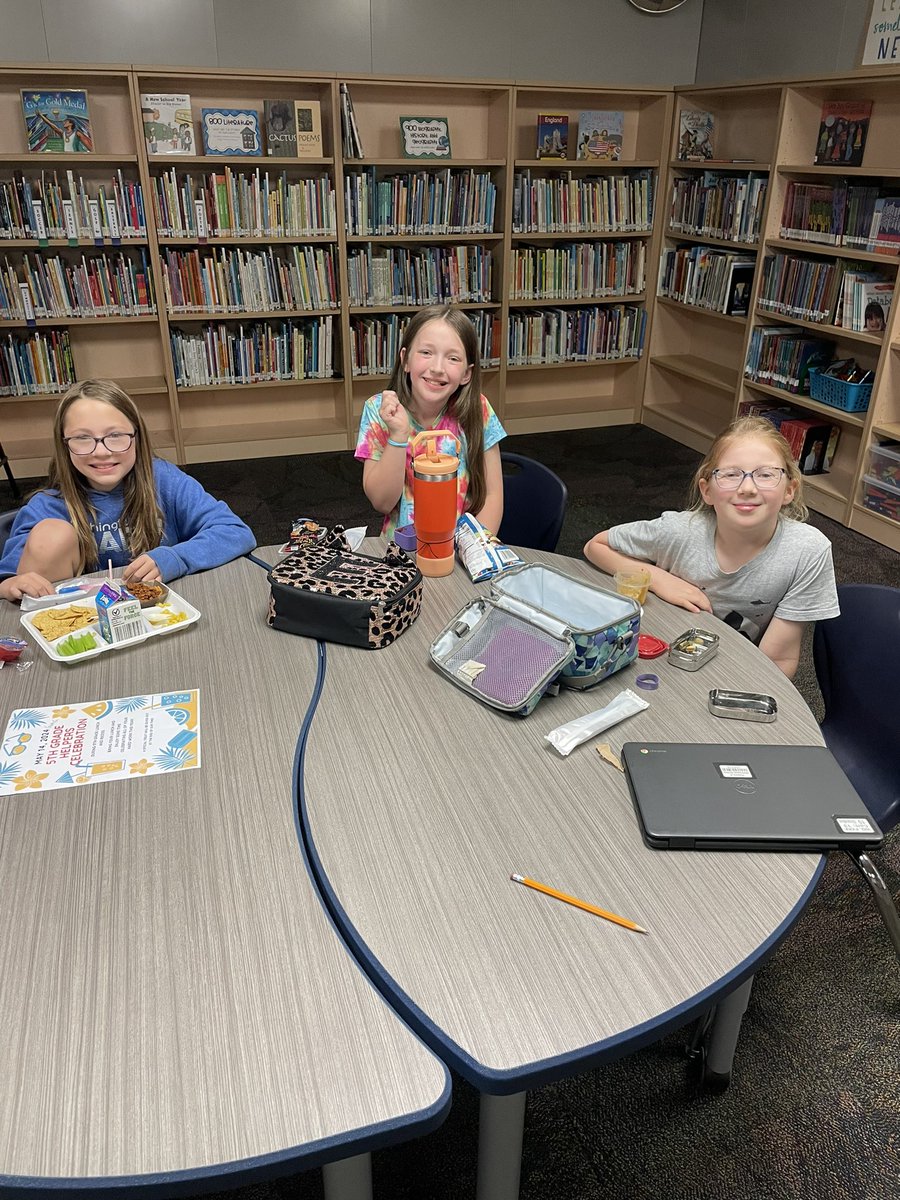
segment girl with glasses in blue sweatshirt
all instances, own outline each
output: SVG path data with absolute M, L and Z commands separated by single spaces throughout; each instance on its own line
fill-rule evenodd
M 17 515 L 0 559 L 0 596 L 11 601 L 53 593 L 53 582 L 111 565 L 120 569 L 124 582 L 169 581 L 186 574 L 218 566 L 253 549 L 256 541 L 250 529 L 222 502 L 209 495 L 198 482 L 164 459 L 154 458 L 146 425 L 134 401 L 112 381 L 91 380 L 75 384 L 61 400 L 54 421 L 54 449 L 47 487 L 33 494 Z

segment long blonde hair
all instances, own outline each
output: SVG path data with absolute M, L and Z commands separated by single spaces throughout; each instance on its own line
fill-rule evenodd
M 89 497 L 88 481 L 75 467 L 64 440 L 65 417 L 72 404 L 81 399 L 97 400 L 108 404 L 124 416 L 134 429 L 135 464 L 123 480 L 124 501 L 120 521 L 133 558 L 159 545 L 163 534 L 164 518 L 157 500 L 153 469 L 153 456 L 146 424 L 134 401 L 114 382 L 106 380 L 87 380 L 73 385 L 60 402 L 54 419 L 54 454 L 50 464 L 48 486 L 59 493 L 66 506 L 70 520 L 76 530 L 81 560 L 79 570 L 95 569 L 98 565 L 98 551 L 96 539 L 90 525 L 91 518 L 96 519 L 96 510 Z
M 687 506 L 696 511 L 705 511 L 707 507 L 702 497 L 699 485 L 701 481 L 708 483 L 712 477 L 712 473 L 730 444 L 739 438 L 751 438 L 768 442 L 781 461 L 787 482 L 795 485 L 794 495 L 791 501 L 781 509 L 781 515 L 801 522 L 806 520 L 809 514 L 802 495 L 803 479 L 788 443 L 771 422 L 761 417 L 739 417 L 717 436 L 693 477 Z
M 457 420 L 465 438 L 469 482 L 466 500 L 467 508 L 474 513 L 480 511 L 487 497 L 483 442 L 484 423 L 481 399 L 480 348 L 474 324 L 465 311 L 452 306 L 432 306 L 420 310 L 411 318 L 402 336 L 400 347 L 404 354 L 398 354 L 388 389 L 394 391 L 408 411 L 413 401 L 405 359 L 413 342 L 426 323 L 432 320 L 445 320 L 460 338 L 470 373 L 469 381 L 460 387 L 448 403 L 447 409 Z

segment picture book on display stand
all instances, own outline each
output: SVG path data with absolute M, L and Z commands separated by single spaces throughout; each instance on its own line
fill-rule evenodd
M 21 97 L 29 153 L 91 153 L 94 149 L 87 95 L 84 90 L 21 90 Z
M 143 129 L 148 155 L 186 155 L 196 153 L 195 148 L 190 94 L 181 93 L 145 93 L 140 95 Z
M 222 108 L 203 108 L 201 118 L 204 153 L 208 155 L 234 155 L 257 156 L 262 153 L 258 114 L 255 110 Z
M 679 137 L 677 158 L 682 161 L 702 161 L 714 159 L 714 117 L 712 113 L 701 110 L 681 110 L 679 117 Z
M 539 115 L 537 119 L 537 159 L 567 159 L 568 129 L 569 122 L 567 114 L 555 113 L 545 113 Z
M 617 161 L 621 158 L 623 139 L 624 113 L 620 111 L 582 111 L 579 115 L 577 153 L 576 157 L 581 160 Z
M 832 165 L 838 168 L 861 166 L 872 108 L 872 101 L 827 101 L 823 104 L 813 163 L 820 165 Z

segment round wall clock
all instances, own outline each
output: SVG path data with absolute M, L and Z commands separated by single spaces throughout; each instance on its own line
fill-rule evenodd
M 627 0 L 631 5 L 642 12 L 655 15 L 670 12 L 682 6 L 687 0 Z

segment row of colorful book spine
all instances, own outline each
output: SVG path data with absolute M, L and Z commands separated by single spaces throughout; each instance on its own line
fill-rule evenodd
M 416 248 L 393 247 L 378 253 L 370 245 L 350 250 L 347 259 L 349 297 L 351 305 L 372 306 L 383 304 L 423 305 L 453 303 L 489 303 L 493 296 L 493 256 L 491 250 L 478 245 L 463 245 Z
M 552 176 L 536 175 L 528 170 L 515 173 L 513 195 L 513 233 L 536 233 L 642 232 L 651 230 L 653 215 L 653 180 L 650 171 L 641 169 L 624 174 L 605 174 L 601 176 L 577 176 L 571 172 Z
M 711 246 L 695 245 L 687 247 L 665 248 L 661 256 L 659 274 L 659 295 L 684 303 L 724 313 L 743 314 L 747 312 L 750 288 L 756 264 L 753 257 Z M 738 275 L 744 286 L 738 298 L 732 290 L 736 268 L 740 268 Z
M 851 185 L 842 180 L 833 184 L 790 181 L 787 186 L 781 219 L 781 236 L 788 239 L 812 242 L 896 256 L 900 251 L 900 194 L 889 194 L 877 185 L 867 184 Z
M 646 243 L 642 240 L 625 241 L 583 242 L 544 247 L 519 246 L 512 249 L 510 269 L 510 300 L 573 300 L 642 293 L 645 287 Z
M 810 259 L 788 254 L 777 253 L 764 257 L 763 276 L 757 307 L 766 311 L 820 323 L 830 323 L 833 318 L 842 271 L 841 265 L 833 261 L 822 259 Z
M 60 256 L 23 255 L 21 265 L 16 268 L 7 257 L 0 273 L 0 319 L 16 320 L 153 315 L 156 311 L 150 269 L 145 250 L 140 250 L 140 260 L 128 254 L 82 256 L 76 261 L 67 261 Z
M 276 254 L 272 248 L 258 252 L 220 247 L 213 251 L 165 249 L 162 262 L 167 305 L 171 313 L 227 313 L 313 310 L 336 307 L 338 302 L 338 270 L 333 246 L 293 245 Z
M 336 236 L 336 194 L 330 176 L 322 174 L 309 178 L 290 178 L 286 172 L 276 174 L 265 171 L 240 172 L 227 168 L 222 172 L 197 176 L 172 169 L 154 176 L 152 195 L 154 217 L 158 234 L 165 237 L 188 237 L 197 239 L 246 236 L 303 237 Z
M 20 396 L 63 393 L 74 383 L 76 377 L 68 330 L 50 330 L 45 333 L 38 331 L 25 336 L 9 333 L 0 344 L 0 396 Z
M 835 343 L 828 339 L 811 337 L 789 327 L 773 326 L 757 326 L 752 332 L 744 373 L 749 380 L 785 390 L 797 394 L 809 394 L 809 368 L 814 367 L 820 368 L 831 362 Z
M 510 314 L 508 348 L 510 365 L 532 365 L 577 362 L 590 362 L 639 357 L 643 348 L 647 316 L 644 307 L 618 305 L 608 307 L 580 309 L 550 309 Z
M 497 188 L 490 174 L 469 169 L 444 169 L 432 172 L 404 172 L 379 178 L 374 167 L 366 171 L 347 174 L 345 181 L 346 228 L 349 236 L 392 235 L 444 235 L 493 232 L 497 197 Z
M 213 323 L 198 332 L 171 329 L 171 346 L 176 383 L 180 387 L 198 387 L 280 381 L 332 378 L 334 373 L 333 317 L 329 315 L 313 319 L 277 323 L 260 322 L 234 327 Z
M 670 204 L 669 226 L 672 231 L 698 236 L 750 243 L 758 243 L 769 177 L 753 173 L 736 176 L 705 172 L 700 176 L 681 177 L 674 179 Z
M 0 179 L 0 239 L 26 239 L 65 238 L 89 240 L 146 238 L 146 223 L 142 188 L 139 181 L 128 179 L 119 169 L 108 186 L 94 179 L 87 180 L 71 171 L 66 171 L 64 184 L 56 171 L 42 172 L 40 177 L 28 177 L 16 170 L 10 179 Z
M 350 323 L 351 372 L 354 378 L 391 374 L 394 367 L 403 333 L 410 319 L 409 315 L 390 314 L 376 317 L 352 316 Z M 479 343 L 482 369 L 499 365 L 500 319 L 497 313 L 485 311 L 467 313 L 474 325 Z

